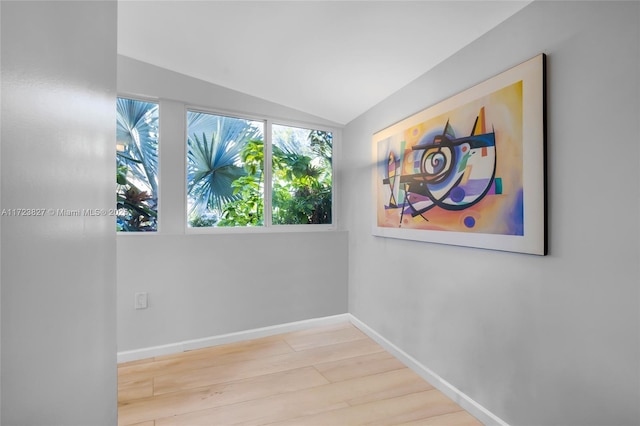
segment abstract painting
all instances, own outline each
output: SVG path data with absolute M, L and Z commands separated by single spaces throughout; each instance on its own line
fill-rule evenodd
M 375 212 L 373 235 L 542 255 L 546 254 L 545 151 L 544 54 L 532 59 L 399 122 L 375 134 L 373 138 L 375 167 L 373 172 Z

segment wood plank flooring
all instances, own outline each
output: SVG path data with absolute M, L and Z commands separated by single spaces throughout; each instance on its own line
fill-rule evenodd
M 345 323 L 247 341 L 121 364 L 118 368 L 118 425 L 123 426 L 260 425 L 397 425 L 477 426 L 481 423 L 409 369 L 351 324 Z

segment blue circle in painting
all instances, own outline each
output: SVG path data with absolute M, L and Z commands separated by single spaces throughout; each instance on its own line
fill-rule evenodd
M 456 187 L 454 188 L 453 188 L 450 194 L 452 201 L 456 202 L 456 203 L 461 201 L 464 199 L 465 193 L 464 189 L 460 187 Z
M 464 224 L 469 228 L 473 228 L 475 225 L 475 220 L 473 217 L 469 216 L 466 216 L 464 220 Z

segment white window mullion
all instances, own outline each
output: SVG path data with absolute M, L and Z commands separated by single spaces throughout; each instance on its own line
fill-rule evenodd
M 264 203 L 264 226 L 268 227 L 272 226 L 272 120 L 265 120 L 264 141 L 264 187 L 263 191 Z

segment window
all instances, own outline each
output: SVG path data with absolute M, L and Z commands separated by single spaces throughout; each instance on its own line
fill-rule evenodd
M 263 194 L 264 184 L 264 164 L 263 145 L 264 123 L 245 119 L 188 111 L 187 116 L 187 219 L 189 227 L 238 226 L 261 226 L 264 222 Z
M 187 111 L 187 223 L 190 228 L 215 227 L 257 227 L 277 225 L 332 224 L 332 132 L 274 124 L 267 120 L 261 121 L 213 114 L 195 111 Z
M 273 224 L 332 224 L 332 134 L 329 132 L 278 125 L 272 125 L 272 218 Z
M 121 232 L 142 232 L 157 231 L 158 211 L 158 104 L 149 102 L 123 98 L 117 98 L 117 140 L 116 144 L 117 176 L 117 230 Z

